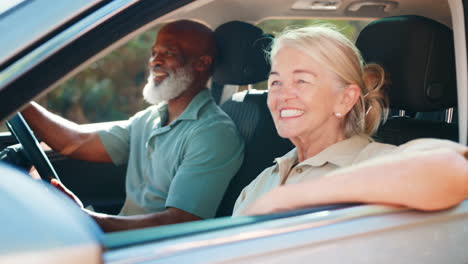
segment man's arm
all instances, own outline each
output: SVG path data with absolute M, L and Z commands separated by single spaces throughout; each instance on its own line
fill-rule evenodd
M 170 207 L 165 210 L 165 211 L 147 214 L 138 215 L 130 216 L 117 216 L 98 213 L 94 212 L 84 209 L 98 224 L 104 232 L 110 232 L 134 229 L 149 227 L 172 224 L 185 222 L 192 221 L 201 220 L 202 218 L 182 210 L 176 208 Z
M 456 205 L 468 196 L 468 161 L 467 152 L 461 153 L 451 149 L 445 148 L 428 151 L 418 151 L 401 153 L 367 161 L 358 165 L 335 171 L 318 179 L 290 185 L 282 186 L 271 191 L 252 204 L 243 214 L 250 215 L 271 213 L 318 205 L 335 203 L 352 202 L 375 203 L 404 206 L 426 211 L 444 209 Z
M 98 162 L 111 162 L 111 159 L 104 147 L 97 133 L 83 131 L 78 124 L 74 123 L 52 113 L 47 110 L 36 103 L 33 102 L 23 110 L 22 113 L 28 124 L 38 137 L 54 150 L 66 156 L 79 159 Z
M 94 219 L 104 232 L 110 232 L 141 228 L 186 222 L 191 221 L 201 220 L 202 218 L 174 207 L 170 207 L 161 212 L 129 216 L 121 216 L 109 215 L 95 212 L 85 209 L 79 198 L 72 192 L 57 180 L 53 178 L 51 184 L 66 195 L 78 205 L 83 210 Z

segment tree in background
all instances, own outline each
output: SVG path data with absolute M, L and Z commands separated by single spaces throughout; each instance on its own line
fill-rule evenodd
M 148 70 L 148 61 L 158 28 L 154 28 L 136 37 L 124 45 L 110 53 L 101 59 L 93 63 L 84 70 L 55 89 L 37 101 L 42 105 L 61 116 L 79 123 L 90 123 L 126 119 L 138 111 L 148 107 L 142 96 L 142 89 L 145 84 Z
M 159 26 L 139 35 L 124 45 L 89 66 L 81 72 L 37 101 L 50 110 L 66 118 L 82 124 L 126 119 L 148 106 L 144 101 L 142 95 L 142 89 L 146 82 L 148 67 L 148 61 L 153 43 L 158 29 L 163 25 Z M 354 41 L 360 31 L 368 22 L 335 20 L 295 20 L 274 19 L 263 21 L 257 25 L 267 33 L 275 34 L 289 27 L 299 27 L 313 25 L 319 23 L 326 23 L 333 24 L 347 36 Z M 254 85 L 254 89 L 266 89 L 266 81 Z
M 280 19 L 271 19 L 269 20 L 265 20 L 256 25 L 266 33 L 271 34 L 275 36 L 279 33 L 288 28 L 296 28 L 316 25 L 325 24 L 329 24 L 334 26 L 342 33 L 346 36 L 354 43 L 359 33 L 370 21 L 356 21 L 334 20 L 305 19 L 292 20 Z M 266 80 L 252 85 L 252 88 L 259 90 L 266 90 L 268 85 Z
M 290 28 L 296 28 L 316 25 L 325 24 L 329 24 L 334 26 L 342 33 L 349 38 L 353 43 L 356 39 L 358 34 L 364 26 L 368 24 L 371 21 L 358 21 L 336 20 L 305 19 L 290 20 L 280 19 L 272 19 L 268 20 L 265 20 L 256 25 L 266 33 L 276 35 L 281 32 L 285 29 Z

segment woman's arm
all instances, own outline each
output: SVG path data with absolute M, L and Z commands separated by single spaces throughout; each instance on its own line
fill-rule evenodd
M 271 213 L 318 205 L 335 203 L 352 202 L 375 203 L 404 206 L 426 211 L 444 209 L 456 205 L 468 196 L 468 151 L 464 148 L 463 152 L 447 148 L 435 149 L 437 150 L 404 152 L 367 161 L 354 166 L 338 170 L 317 179 L 301 183 L 278 187 L 265 195 L 251 205 L 243 214 L 249 215 Z

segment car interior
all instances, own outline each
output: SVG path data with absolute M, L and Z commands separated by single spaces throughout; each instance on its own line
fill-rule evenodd
M 449 115 L 456 108 L 457 100 L 453 40 L 452 29 L 436 21 L 418 15 L 402 15 L 404 16 L 387 17 L 373 21 L 360 32 L 356 42 L 366 62 L 382 64 L 389 77 L 388 91 L 390 102 L 391 114 L 388 119 L 378 130 L 375 136 L 377 141 L 399 145 L 413 139 L 425 137 L 443 138 L 458 141 L 458 126 Z M 294 147 L 291 142 L 278 136 L 266 103 L 268 91 L 251 89 L 233 94 L 228 100 L 221 102 L 224 87 L 231 85 L 251 85 L 268 79 L 269 66 L 266 54 L 273 36 L 265 33 L 258 26 L 242 21 L 230 21 L 220 25 L 214 30 L 218 48 L 218 56 L 211 83 L 211 92 L 216 101 L 221 104 L 221 108 L 233 119 L 246 143 L 244 162 L 232 180 L 217 211 L 217 217 L 230 215 L 236 200 L 242 189 L 266 168 L 272 165 L 275 158 L 283 155 Z M 51 152 L 48 157 L 54 160 L 54 167 L 59 175 L 67 175 L 70 167 L 74 167 L 74 173 L 84 175 L 91 170 L 100 175 L 100 180 L 96 182 L 96 188 L 79 188 L 83 181 L 76 177 L 64 177 L 64 181 L 85 203 L 93 206 L 97 211 L 117 214 L 124 198 L 125 166 L 111 167 L 100 164 L 68 159 L 56 153 Z M 431 113 L 439 113 L 435 117 Z
M 402 115 L 390 116 L 386 122 L 379 127 L 374 139 L 380 142 L 399 145 L 414 139 L 431 137 L 458 141 L 458 125 L 448 120 L 424 119 L 424 113 L 438 111 L 445 113 L 455 107 L 457 102 L 453 38 L 452 32 L 448 27 L 430 19 L 421 16 L 408 15 L 378 19 L 366 26 L 359 35 L 356 44 L 367 63 L 377 63 L 383 66 L 390 78 L 387 89 L 389 96 L 389 106 L 399 113 L 407 111 L 420 114 L 412 116 Z M 234 94 L 230 99 L 221 105 L 222 109 L 228 113 L 237 125 L 246 142 L 245 156 L 243 165 L 232 181 L 218 210 L 218 216 L 229 215 L 236 199 L 243 188 L 249 183 L 265 168 L 271 166 L 274 159 L 288 152 L 294 146 L 288 141 L 278 136 L 266 104 L 267 91 L 249 90 Z M 234 21 L 219 26 L 215 31 L 220 49 L 220 61 L 214 72 L 212 91 L 215 92 L 218 84 L 231 84 L 244 85 L 266 80 L 268 76 L 268 64 L 266 60 L 265 45 L 259 41 L 266 42 L 269 38 L 257 28 L 244 22 Z M 257 31 L 257 34 L 248 34 L 252 31 Z
M 402 112 L 408 112 L 419 113 L 413 117 L 404 114 L 390 117 L 379 129 L 376 136 L 377 141 L 399 145 L 413 139 L 428 137 L 447 139 L 458 141 L 458 125 L 447 118 L 427 120 L 424 115 L 429 112 L 449 112 L 456 108 L 457 100 L 455 65 L 453 38 L 453 33 L 448 27 L 425 17 L 408 15 L 410 16 L 387 17 L 373 22 L 362 30 L 356 43 L 366 62 L 375 62 L 383 66 L 390 78 L 388 89 L 390 108 Z
M 375 62 L 383 65 L 389 76 L 390 82 L 388 88 L 390 102 L 391 114 L 386 123 L 381 126 L 375 136 L 375 140 L 399 145 L 412 139 L 424 137 L 435 137 L 458 141 L 457 102 L 453 37 L 448 16 L 430 10 L 420 9 L 421 14 L 427 13 L 438 21 L 418 15 L 400 15 L 392 2 L 375 2 L 371 1 L 350 6 L 336 15 L 360 18 L 382 16 L 365 27 L 359 35 L 356 44 L 361 51 L 366 62 Z M 252 181 L 262 170 L 272 165 L 275 158 L 284 154 L 294 147 L 290 142 L 278 136 L 266 104 L 267 91 L 250 89 L 233 94 L 227 101 L 220 102 L 228 85 L 251 85 L 267 79 L 269 68 L 265 53 L 273 35 L 266 34 L 252 23 L 236 20 L 225 22 L 227 17 L 208 16 L 200 9 L 194 8 L 185 12 L 169 13 L 160 18 L 161 22 L 182 18 L 199 19 L 215 26 L 215 34 L 219 51 L 219 56 L 211 82 L 212 95 L 220 104 L 223 110 L 228 113 L 236 124 L 246 143 L 245 158 L 242 166 L 231 182 L 216 215 L 225 216 L 230 215 L 234 203 L 242 188 Z M 85 197 L 83 201 L 94 206 L 99 211 L 110 213 L 117 213 L 125 193 L 124 186 L 125 166 L 114 167 L 68 159 L 50 151 L 49 155 L 59 176 L 66 175 L 72 167 L 75 175 L 86 175 L 90 170 L 101 177 L 100 181 L 94 181 L 96 188 L 82 188 L 83 179 L 75 177 L 62 177 L 65 184 L 75 191 L 79 197 Z M 274 1 L 271 9 L 277 9 L 277 13 L 298 17 L 308 15 L 315 10 L 304 8 L 304 1 L 296 1 L 292 8 L 289 2 Z M 201 1 L 200 5 L 210 12 L 223 9 L 230 6 L 239 8 L 236 1 Z M 15 85 L 22 86 L 35 80 L 39 87 L 55 77 L 51 74 L 42 78 L 34 78 L 34 71 L 30 77 L 22 79 Z M 245 9 L 251 19 L 268 17 L 260 11 L 262 3 L 252 3 L 250 7 L 255 13 Z M 54 74 L 59 74 L 78 63 L 68 60 Z M 145 14 L 154 13 L 146 19 L 157 17 L 159 13 L 152 9 L 147 9 L 143 6 Z M 398 16 L 384 17 L 389 10 L 395 10 Z M 73 51 L 78 45 L 84 45 L 87 39 L 68 48 Z M 445 2 L 431 8 L 447 9 Z M 95 44 L 87 53 L 94 53 L 99 47 Z M 99 38 L 99 44 L 113 41 Z M 66 49 L 54 56 L 65 56 Z M 402 10 L 408 7 L 402 1 Z M 139 26 L 131 23 L 131 29 Z M 90 32 L 96 36 L 101 32 Z M 313 3 L 320 8 L 320 2 Z M 103 30 L 111 28 L 111 24 Z M 276 10 L 269 10 L 270 14 Z
M 252 181 L 266 168 L 272 165 L 274 159 L 284 154 L 293 148 L 291 142 L 278 136 L 273 121 L 266 104 L 267 91 L 247 90 L 236 94 L 220 106 L 233 120 L 244 139 L 245 145 L 244 161 L 241 167 L 232 180 L 218 210 L 217 216 L 226 216 L 231 215 L 234 204 L 242 189 Z M 219 85 L 247 85 L 267 80 L 270 68 L 264 52 L 271 42 L 272 36 L 263 34 L 261 29 L 253 25 L 239 21 L 232 21 L 219 26 L 215 31 L 219 53 L 218 57 L 219 61 L 214 70 L 211 89 L 214 93 Z
M 303 250 L 297 259 L 301 262 L 311 254 L 324 255 L 328 252 L 336 256 L 348 254 L 366 262 L 371 254 L 382 256 L 406 250 L 421 257 L 433 258 L 433 263 L 440 263 L 438 253 L 466 256 L 464 232 L 457 232 L 466 226 L 467 201 L 462 202 L 458 207 L 440 212 L 423 213 L 409 209 L 351 203 L 320 206 L 268 215 L 229 218 L 240 191 L 266 168 L 274 164 L 274 159 L 283 155 L 294 147 L 290 141 L 279 137 L 267 106 L 268 91 L 263 83 L 268 77 L 270 69 L 266 54 L 274 33 L 261 28 L 264 22 L 270 20 L 332 20 L 356 26 L 355 42 L 366 63 L 380 63 L 388 74 L 389 116 L 373 137 L 376 141 L 399 145 L 414 139 L 429 137 L 453 140 L 466 145 L 467 130 L 466 83 L 465 10 L 462 5 L 468 2 L 451 0 L 430 1 L 420 0 L 371 1 L 357 0 L 172 0 L 64 1 L 38 12 L 40 5 L 51 5 L 45 0 L 25 0 L 17 6 L 22 16 L 38 18 L 35 27 L 29 28 L 16 23 L 26 41 L 13 49 L 11 43 L 4 49 L 16 52 L 0 52 L 0 98 L 11 98 L 11 103 L 0 104 L 1 122 L 9 118 L 28 101 L 37 99 L 88 67 L 93 68 L 98 60 L 139 35 L 176 19 L 193 19 L 207 24 L 214 30 L 218 48 L 218 56 L 212 78 L 208 84 L 214 99 L 233 120 L 245 141 L 244 162 L 230 183 L 214 219 L 103 234 L 83 212 L 73 207 L 70 201 L 50 191 L 50 186 L 40 183 L 40 189 L 27 176 L 17 181 L 2 180 L 3 201 L 20 204 L 22 210 L 9 206 L 5 215 L 19 216 L 21 222 L 7 216 L 5 227 L 11 229 L 4 240 L 19 239 L 43 246 L 56 243 L 63 248 L 65 240 L 78 244 L 70 229 L 95 242 L 98 248 L 96 255 L 101 263 L 138 263 L 142 262 L 167 263 L 207 263 L 206 259 L 225 258 L 223 263 L 295 263 L 286 257 Z M 125 166 L 89 162 L 68 158 L 49 149 L 46 153 L 62 182 L 77 195 L 87 207 L 107 214 L 118 214 L 125 198 Z M 27 155 L 20 148 L 12 134 L 0 131 L 0 158 L 24 167 L 31 167 Z M 31 203 L 30 194 L 39 202 L 50 201 L 55 197 L 68 210 L 61 210 L 57 203 L 34 205 L 29 212 L 22 207 Z M 15 177 L 27 175 L 0 162 L 0 168 L 5 175 Z M 110 120 L 103 123 L 84 124 L 90 127 L 103 127 L 119 120 Z M 371 252 L 372 245 L 384 245 L 387 250 Z M 8 17 L 0 8 L 0 28 Z M 14 200 L 9 189 L 21 192 L 20 199 Z M 51 240 L 48 235 L 55 232 L 64 239 Z M 375 263 L 392 262 L 392 258 L 385 256 Z M 437 244 L 440 248 L 426 246 L 423 240 Z M 27 189 L 16 188 L 17 184 L 31 184 Z M 181 257 L 195 257 L 175 260 L 170 258 L 180 253 Z M 330 261 L 318 258 L 321 263 L 343 263 Z M 86 225 L 80 226 L 74 219 L 79 219 Z M 5 30 L 5 37 L 15 37 Z M 364 251 L 353 250 L 360 245 Z M 26 248 L 28 243 L 17 243 Z M 47 28 L 50 21 L 55 27 Z M 11 122 L 19 122 L 16 116 Z
M 382 64 L 392 79 L 388 86 L 391 107 L 397 115 L 389 117 L 386 123 L 382 124 L 375 136 L 376 141 L 398 145 L 417 138 L 432 137 L 458 141 L 458 125 L 443 119 L 425 119 L 421 114 L 412 116 L 398 115 L 401 109 L 423 114 L 428 112 L 439 111 L 445 113 L 448 109 L 456 106 L 456 91 L 452 31 L 440 23 L 421 16 L 406 15 L 379 19 L 366 26 L 358 36 L 357 44 L 367 63 L 373 62 Z M 231 116 L 245 140 L 246 145 L 244 162 L 230 184 L 217 213 L 217 217 L 229 216 L 240 191 L 277 157 L 291 150 L 293 146 L 290 142 L 278 136 L 266 103 L 268 91 L 251 89 L 233 94 L 231 98 L 221 104 L 221 108 Z M 220 53 L 218 63 L 213 75 L 211 90 L 214 96 L 219 93 L 218 89 L 224 85 L 245 85 L 268 79 L 269 64 L 265 58 L 265 47 L 268 48 L 269 36 L 265 36 L 257 26 L 239 21 L 231 21 L 219 26 L 215 32 Z M 162 235 L 155 231 L 148 234 L 148 230 L 132 231 L 133 237 L 122 234 L 110 234 L 106 241 L 107 248 L 117 248 L 137 242 L 154 241 L 162 241 L 170 235 L 193 234 L 213 229 L 208 220 L 195 225 L 159 226 L 158 231 L 163 230 Z M 360 204 L 347 203 L 261 216 L 246 220 L 225 218 L 218 222 L 215 228 L 239 226 L 324 210 L 340 209 Z M 390 41 L 387 36 L 399 35 L 399 39 Z M 378 34 L 390 31 L 394 34 Z M 396 52 L 402 56 L 390 56 Z M 418 35 L 409 34 L 413 31 L 417 31 Z

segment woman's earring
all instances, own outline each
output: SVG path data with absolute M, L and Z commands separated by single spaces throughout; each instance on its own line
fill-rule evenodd
M 335 112 L 334 115 L 339 118 L 343 115 L 342 114 L 338 112 Z

